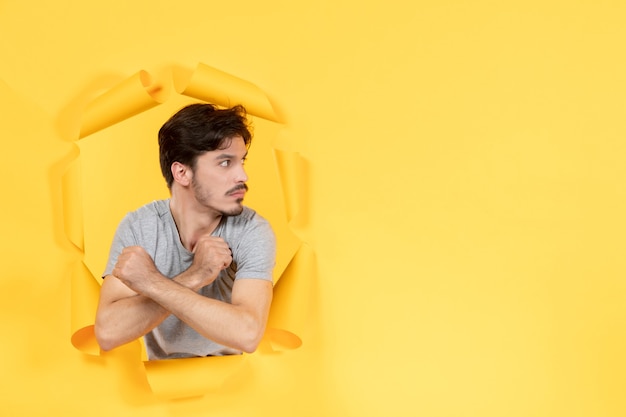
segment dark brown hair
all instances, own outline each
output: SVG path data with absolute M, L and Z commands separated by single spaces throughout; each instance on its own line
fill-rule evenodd
M 225 109 L 221 109 L 211 104 L 204 104 L 198 103 L 186 106 L 173 115 L 161 128 L 158 134 L 161 170 L 169 188 L 171 188 L 173 181 L 173 176 L 171 170 L 171 166 L 175 161 L 188 166 L 194 169 L 197 158 L 205 152 L 227 148 L 232 138 L 239 136 L 243 138 L 246 148 L 250 145 L 252 138 L 245 108 L 240 105 Z

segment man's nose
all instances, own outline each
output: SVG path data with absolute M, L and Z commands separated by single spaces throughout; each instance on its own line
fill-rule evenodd
M 244 166 L 243 165 L 240 165 L 236 174 L 236 182 L 246 182 L 248 181 L 248 177 Z

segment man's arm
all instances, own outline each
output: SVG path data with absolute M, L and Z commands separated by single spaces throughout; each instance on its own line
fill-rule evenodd
M 96 338 L 101 348 L 107 351 L 137 339 L 150 331 L 161 323 L 170 313 L 164 308 L 149 298 L 132 290 L 116 277 L 112 275 L 105 276 L 100 292 L 100 296 L 95 323 L 95 332 Z M 173 279 L 181 282 L 185 282 L 190 285 L 190 281 L 185 279 L 185 274 Z
M 157 281 L 143 294 L 138 294 L 130 289 L 114 276 L 110 275 L 105 278 L 101 291 L 102 292 L 96 320 L 96 337 L 103 350 L 109 350 L 143 336 L 159 324 L 170 314 L 175 315 L 205 337 L 223 345 L 247 352 L 253 352 L 263 336 L 271 303 L 273 290 L 271 281 L 256 279 L 239 279 L 235 281 L 232 294 L 232 304 L 205 297 L 177 282 L 166 278 Z
M 154 282 L 143 290 L 143 295 L 157 303 L 164 309 L 170 312 L 205 337 L 218 343 L 232 348 L 250 353 L 255 351 L 264 333 L 273 294 L 273 285 L 271 281 L 259 279 L 237 279 L 233 286 L 231 304 L 203 296 L 184 286 L 174 281 L 166 279 L 161 279 Z
M 106 277 L 102 287 L 96 320 L 96 336 L 101 347 L 106 351 L 141 337 L 162 322 L 171 312 L 207 338 L 230 347 L 248 352 L 254 351 L 264 332 L 272 296 L 272 281 L 253 279 L 240 279 L 235 281 L 230 304 L 202 296 L 196 291 L 214 280 L 221 269 L 226 268 L 232 260 L 230 250 L 223 240 L 211 236 L 200 239 L 194 250 L 194 260 L 191 268 L 171 280 L 159 273 L 149 255 L 140 247 L 125 248 L 120 255 L 111 276 Z

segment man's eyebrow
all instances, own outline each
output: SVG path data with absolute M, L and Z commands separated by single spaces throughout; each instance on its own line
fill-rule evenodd
M 224 154 L 220 154 L 214 158 L 217 160 L 228 159 L 235 159 L 236 157 L 236 155 L 223 153 Z M 248 154 L 248 152 L 246 152 L 243 156 L 243 158 L 246 158 Z

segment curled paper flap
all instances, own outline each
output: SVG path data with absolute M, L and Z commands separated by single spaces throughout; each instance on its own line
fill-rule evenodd
M 229 356 L 192 358 L 148 361 L 144 364 L 149 385 L 156 396 L 169 399 L 176 399 L 201 396 L 222 386 L 225 380 L 240 368 L 245 359 L 245 355 L 233 355 Z
M 83 219 L 81 173 L 81 166 L 80 157 L 71 162 L 63 176 L 62 181 L 63 216 L 65 233 L 70 241 L 80 250 L 84 250 L 84 223 Z
M 273 350 L 295 349 L 303 343 L 300 337 L 305 337 L 306 331 L 309 327 L 312 319 L 315 315 L 312 310 L 317 292 L 314 285 L 316 274 L 316 263 L 314 251 L 307 244 L 303 244 L 288 266 L 274 289 L 274 297 L 268 321 L 269 337 Z
M 257 348 L 257 352 L 264 354 L 274 354 L 296 349 L 302 345 L 302 340 L 295 334 L 289 331 L 282 329 L 268 327 L 262 339 Z
M 307 180 L 305 161 L 299 153 L 290 151 L 275 149 L 275 156 L 277 163 L 281 184 L 285 198 L 287 220 L 294 231 L 302 227 L 306 222 L 306 204 L 305 197 L 307 188 L 306 184 Z
M 153 85 L 150 75 L 143 70 L 112 88 L 89 103 L 84 111 L 80 131 L 80 139 L 93 133 L 145 111 L 159 104 L 165 99 L 163 86 L 157 83 Z
M 281 122 L 268 97 L 259 87 L 252 83 L 201 63 L 191 74 L 182 70 L 178 71 L 174 77 L 174 84 L 177 91 L 181 94 L 211 103 L 227 107 L 239 104 L 244 105 L 248 113 L 275 122 Z
M 286 330 L 282 329 L 274 328 L 269 328 L 266 332 L 267 337 L 268 335 L 269 342 L 273 351 L 280 351 L 291 350 L 299 348 L 302 344 L 302 340 L 295 334 Z
M 72 301 L 71 307 L 72 343 L 81 352 L 93 355 L 97 355 L 101 352 L 97 343 L 93 329 L 93 325 L 98 299 L 100 287 L 83 262 L 77 262 L 72 275 L 71 285 Z

